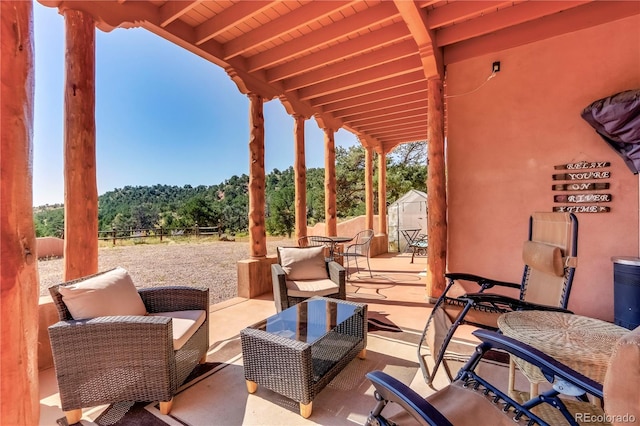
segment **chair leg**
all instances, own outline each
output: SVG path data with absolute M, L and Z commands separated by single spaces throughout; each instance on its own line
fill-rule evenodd
M 372 274 L 370 265 L 369 260 L 369 256 L 366 257 L 367 263 L 367 264 L 371 279 L 373 277 Z
M 64 411 L 64 414 L 66 418 L 68 424 L 71 425 L 80 422 L 80 421 L 82 417 L 82 409 L 80 408 L 78 409 L 68 411 Z
M 312 401 L 307 404 L 299 403 L 300 409 L 300 413 L 303 418 L 309 418 L 312 413 Z
M 173 398 L 168 401 L 160 401 L 160 410 L 161 414 L 166 415 L 168 415 L 170 412 L 172 408 Z

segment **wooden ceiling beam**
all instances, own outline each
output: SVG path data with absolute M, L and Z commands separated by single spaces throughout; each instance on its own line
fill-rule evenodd
M 355 74 L 351 74 L 335 78 L 335 79 L 299 89 L 299 98 L 302 100 L 309 100 L 321 96 L 342 91 L 356 87 L 363 86 L 378 81 L 388 79 L 394 76 L 398 76 L 422 69 L 422 65 L 417 57 L 407 57 L 391 63 L 371 68 L 365 73 Z
M 572 8 L 581 6 L 591 1 L 559 1 L 525 2 L 473 19 L 448 27 L 437 30 L 437 46 L 447 46 L 461 41 L 470 39 L 528 22 L 534 21 L 543 17 L 568 10 Z
M 354 123 L 364 119 L 368 119 L 383 118 L 393 114 L 405 112 L 405 113 L 410 114 L 417 112 L 427 113 L 427 101 L 423 100 L 418 102 L 413 102 L 408 104 L 372 111 L 355 114 L 348 116 L 334 116 L 341 119 L 346 122 Z
M 426 119 L 425 111 L 421 110 L 417 110 L 404 113 L 389 114 L 385 116 L 381 117 L 371 118 L 365 118 L 357 120 L 344 121 L 352 125 L 361 128 L 371 125 L 379 123 L 401 122 L 406 119 L 410 119 L 414 117 L 421 117 L 422 119 Z
M 355 107 L 362 105 L 374 104 L 379 102 L 390 101 L 396 98 L 400 98 L 418 93 L 426 99 L 426 82 L 416 82 L 410 84 L 381 91 L 374 93 L 367 93 L 360 96 L 324 105 L 323 110 L 327 112 L 335 111 Z
M 191 10 L 195 6 L 201 3 L 203 0 L 193 0 L 189 1 L 169 1 L 167 2 L 159 8 L 160 14 L 160 26 L 165 27 L 179 18 Z
M 225 59 L 229 59 L 242 54 L 258 46 L 271 41 L 298 29 L 325 18 L 331 14 L 350 6 L 354 2 L 346 1 L 342 2 L 330 1 L 313 1 L 288 13 L 272 21 L 228 42 L 225 46 Z
M 287 91 L 294 90 L 316 84 L 342 76 L 363 71 L 399 60 L 416 54 L 414 42 L 410 40 L 406 42 L 389 46 L 367 54 L 359 55 L 349 59 L 311 71 L 284 81 L 284 85 Z
M 426 117 L 417 116 L 409 118 L 402 120 L 398 120 L 395 122 L 390 122 L 376 123 L 364 126 L 360 125 L 358 127 L 361 131 L 369 133 L 376 131 L 385 130 L 401 130 L 403 127 L 408 126 L 415 127 L 423 125 L 426 123 Z
M 428 11 L 427 20 L 429 28 L 434 29 L 455 23 L 458 24 L 481 14 L 494 12 L 500 7 L 506 4 L 511 6 L 513 1 L 457 1 L 445 5 L 445 6 L 434 8 Z
M 358 88 L 342 90 L 338 92 L 323 96 L 314 97 L 309 101 L 312 106 L 316 107 L 340 101 L 356 98 L 365 94 L 374 94 L 385 90 L 389 90 L 414 83 L 421 82 L 426 85 L 424 81 L 424 75 L 421 69 L 412 72 L 398 76 L 391 76 L 390 78 L 378 81 Z
M 401 132 L 394 135 L 371 134 L 370 137 L 374 138 L 378 140 L 387 141 L 402 141 L 426 139 L 427 137 L 427 129 L 421 131 L 407 132 Z
M 418 133 L 401 135 L 393 136 L 389 137 L 379 138 L 382 142 L 385 145 L 389 143 L 394 143 L 397 145 L 403 143 L 407 143 L 419 141 L 427 141 L 427 136 L 426 132 L 424 133 Z
M 273 82 L 304 73 L 345 59 L 353 56 L 361 52 L 375 49 L 409 39 L 411 36 L 404 23 L 399 22 L 341 43 L 337 45 L 283 64 L 267 70 L 268 81 Z
M 272 1 L 265 1 L 243 0 L 227 8 L 207 21 L 195 27 L 196 39 L 195 45 L 199 45 L 213 38 L 227 30 L 237 25 L 238 23 L 260 14 L 272 7 Z
M 315 49 L 322 48 L 331 43 L 364 30 L 368 31 L 369 27 L 393 20 L 397 15 L 397 11 L 393 4 L 384 1 L 378 5 L 359 12 L 356 19 L 346 18 L 322 28 L 256 55 L 249 58 L 249 66 L 248 71 L 252 72 L 286 62 L 301 53 Z
M 426 79 L 437 77 L 443 79 L 444 77 L 444 64 L 441 49 L 437 48 L 435 44 L 435 34 L 429 29 L 427 21 L 426 11 L 420 8 L 418 4 L 414 1 L 402 0 L 394 0 L 394 3 L 408 27 L 414 39 L 418 49 Z
M 382 138 L 395 135 L 408 133 L 413 132 L 421 132 L 426 134 L 428 127 L 426 121 L 425 122 L 408 125 L 404 126 L 406 127 L 392 129 L 394 128 L 381 129 L 377 131 L 368 130 L 367 133 L 376 136 L 374 137 Z
M 445 52 L 445 60 L 447 64 L 454 63 L 491 53 L 500 51 L 591 27 L 635 15 L 640 14 L 640 2 L 630 1 L 596 1 L 555 14 L 543 17 L 535 21 L 525 23 L 476 38 L 457 43 L 446 47 Z
M 426 106 L 426 98 L 423 93 L 417 93 L 400 98 L 395 98 L 393 99 L 346 109 L 338 110 L 332 112 L 335 117 L 350 117 L 356 115 L 371 113 L 378 110 L 386 110 L 397 107 L 409 107 L 409 104 L 418 103 L 424 103 Z

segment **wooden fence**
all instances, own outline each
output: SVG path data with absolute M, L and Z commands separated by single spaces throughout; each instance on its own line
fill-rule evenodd
M 217 235 L 221 237 L 222 233 L 219 227 L 200 227 L 196 225 L 192 227 L 174 228 L 164 228 L 164 227 L 145 229 L 136 229 L 132 228 L 125 230 L 112 229 L 111 231 L 98 231 L 98 239 L 104 241 L 112 240 L 115 246 L 117 240 L 126 240 L 141 241 L 145 238 L 159 238 L 161 242 L 164 237 L 201 237 Z

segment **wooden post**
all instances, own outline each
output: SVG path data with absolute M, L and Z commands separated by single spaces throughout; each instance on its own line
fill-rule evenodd
M 64 126 L 65 233 L 64 248 L 64 277 L 65 281 L 96 273 L 98 269 L 98 204 L 96 174 L 95 99 L 95 28 L 93 18 L 85 12 L 68 9 L 64 11 L 66 44 L 65 53 Z
M 387 233 L 387 216 L 386 193 L 386 152 L 379 152 L 378 163 L 379 161 L 378 192 L 378 204 L 379 226 L 379 232 L 386 235 Z
M 374 211 L 373 210 L 374 201 L 373 182 L 373 150 L 369 147 L 365 147 L 365 202 L 366 206 L 365 211 L 365 225 L 366 229 L 374 229 L 373 222 Z
M 307 219 L 306 196 L 306 174 L 305 151 L 305 134 L 304 132 L 305 118 L 299 115 L 294 115 L 295 122 L 294 135 L 295 140 L 294 163 L 295 207 L 295 235 L 296 239 L 307 235 Z
M 266 245 L 265 216 L 265 181 L 264 132 L 263 99 L 257 94 L 249 93 L 250 105 L 250 135 L 249 146 L 250 154 L 249 177 L 249 221 L 250 255 L 253 258 L 261 258 L 265 257 L 267 252 Z
M 447 249 L 447 223 L 446 182 L 444 152 L 444 126 L 443 87 L 442 80 L 438 78 L 428 79 L 428 152 L 427 201 L 428 209 L 427 231 L 429 238 L 429 248 L 428 252 L 426 285 L 427 297 L 435 299 L 441 295 L 445 287 L 444 273 L 445 273 Z
M 0 342 L 2 354 L 0 365 L 0 425 L 34 425 L 39 423 L 38 364 L 38 312 L 39 290 L 35 232 L 33 220 L 32 197 L 34 70 L 33 5 L 31 1 L 1 1 L 0 6 L 1 23 L 0 36 L 0 96 L 2 100 L 0 108 L 0 168 L 1 172 L 0 187 L 0 257 L 2 261 L 0 271 Z
M 334 132 L 333 129 L 324 128 L 324 135 L 325 157 L 325 177 L 324 181 L 325 187 L 325 232 L 327 236 L 337 236 L 337 231 L 336 195 L 336 174 L 335 159 L 336 155 L 335 150 Z

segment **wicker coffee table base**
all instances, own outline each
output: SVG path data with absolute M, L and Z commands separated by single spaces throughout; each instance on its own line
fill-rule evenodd
M 255 393 L 260 385 L 299 403 L 301 417 L 308 418 L 312 413 L 312 402 L 316 395 L 355 357 L 366 358 L 367 305 L 342 300 L 338 303 L 355 305 L 357 308 L 353 315 L 317 340 L 311 343 L 304 342 L 280 336 L 255 328 L 249 327 L 241 331 L 241 338 L 246 385 L 249 393 Z

